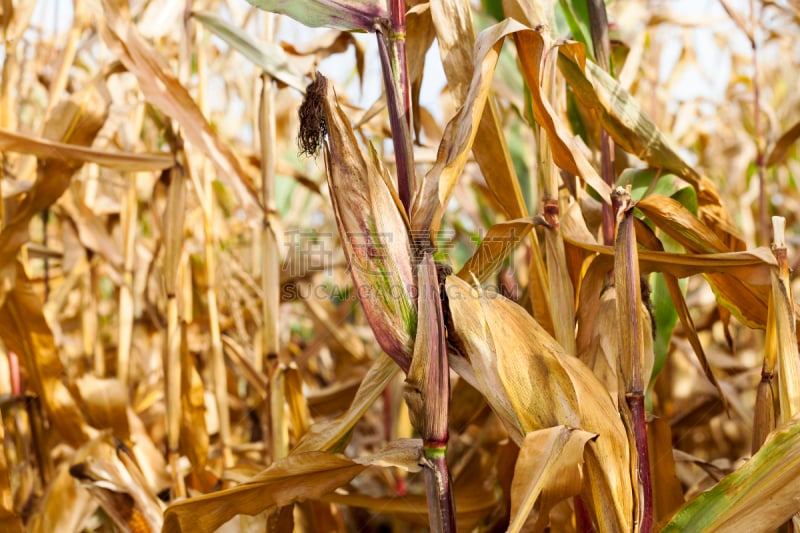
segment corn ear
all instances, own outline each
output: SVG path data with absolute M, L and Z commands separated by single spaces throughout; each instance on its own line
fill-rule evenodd
M 439 445 L 446 445 L 448 434 L 449 372 L 446 356 L 446 340 L 436 267 L 430 253 L 426 252 L 418 269 L 418 322 L 413 357 L 406 380 L 405 398 L 408 405 L 412 424 L 426 442 Z
M 418 322 L 413 357 L 406 380 L 405 396 L 412 424 L 423 438 L 426 470 L 426 483 L 430 513 L 431 531 L 455 531 L 455 510 L 451 490 L 450 476 L 446 460 L 448 433 L 450 386 L 444 320 L 436 266 L 430 253 L 426 251 L 418 268 Z
M 379 344 L 406 372 L 409 368 L 416 324 L 416 312 L 414 302 L 415 285 L 411 264 L 411 251 L 407 225 L 393 190 L 388 185 L 384 170 L 372 148 L 366 156 L 359 146 L 347 116 L 338 105 L 333 88 L 323 76 L 319 75 L 309 88 L 304 106 L 308 113 L 316 116 L 316 130 L 312 119 L 303 121 L 312 128 L 301 127 L 307 139 L 327 133 L 325 156 L 329 188 L 340 237 L 359 299 Z M 316 107 L 317 112 L 309 112 Z

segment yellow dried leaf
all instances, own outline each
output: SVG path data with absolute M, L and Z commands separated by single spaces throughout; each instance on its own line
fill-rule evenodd
M 162 525 L 162 504 L 153 491 L 149 488 L 146 480 L 126 448 L 115 445 L 107 433 L 87 443 L 78 453 L 68 472 L 83 484 L 122 530 L 143 531 L 159 532 Z
M 500 207 L 509 218 L 521 218 L 527 216 L 527 209 L 506 141 L 498 110 L 491 99 L 486 103 L 476 125 L 475 141 L 472 147 L 473 154 L 485 178 L 490 191 L 496 198 Z M 475 33 L 470 3 L 465 0 L 444 0 L 429 3 L 443 65 L 451 93 L 455 99 L 457 107 L 465 103 L 471 83 L 472 74 L 477 60 L 473 64 L 473 46 L 475 42 Z
M 268 468 L 241 485 L 222 491 L 171 504 L 165 511 L 164 533 L 192 532 L 212 532 L 237 514 L 255 515 L 273 506 L 284 506 L 300 500 L 318 499 L 345 484 L 373 464 L 386 464 L 414 468 L 419 459 L 421 442 L 412 440 L 395 443 L 374 456 L 353 460 L 343 456 L 316 451 L 290 455 L 275 462 Z
M 156 154 L 142 154 L 119 152 L 112 152 L 74 144 L 68 144 L 48 139 L 36 137 L 22 133 L 0 129 L 0 151 L 14 152 L 36 156 L 41 159 L 66 159 L 88 163 L 94 163 L 104 167 L 130 171 L 154 171 L 166 169 L 174 164 L 174 160 L 171 156 Z
M 52 332 L 43 314 L 41 300 L 36 294 L 23 268 L 18 264 L 15 287 L 6 295 L 5 301 L 0 309 L 0 337 L 7 348 L 19 355 L 27 373 L 30 386 L 40 398 L 50 420 L 67 443 L 76 447 L 87 441 L 92 431 L 87 424 L 70 391 L 62 381 L 64 371 Z
M 88 516 L 94 512 L 99 505 L 85 488 L 80 486 L 71 475 L 69 471 L 70 464 L 64 461 L 58 468 L 54 477 L 48 485 L 42 498 L 39 511 L 32 516 L 26 530 L 31 533 L 51 533 L 57 531 L 78 531 Z M 82 460 L 86 458 L 85 448 L 80 448 L 74 457 L 75 460 Z
M 460 354 L 468 360 L 472 371 L 471 384 L 480 390 L 517 442 L 522 442 L 522 433 L 559 425 L 567 425 L 598 434 L 600 438 L 588 445 L 601 463 L 591 470 L 588 492 L 597 517 L 605 530 L 629 530 L 633 507 L 631 482 L 628 469 L 630 462 L 627 435 L 608 392 L 584 364 L 564 351 L 523 308 L 498 295 L 489 295 L 452 275 L 446 281 L 453 326 L 452 341 Z M 459 356 L 453 356 L 450 363 L 456 371 L 465 376 Z
M 181 408 L 180 443 L 181 449 L 190 460 L 195 470 L 201 471 L 205 468 L 209 445 L 209 437 L 206 422 L 205 390 L 202 381 L 187 347 L 188 343 L 184 340 L 181 351 L 181 383 L 180 404 Z
M 126 389 L 117 379 L 100 379 L 87 374 L 77 380 L 77 389 L 90 423 L 98 429 L 111 429 L 115 437 L 123 441 L 127 441 L 131 435 L 126 412 L 128 402 Z
M 344 448 L 344 441 L 353 427 L 380 395 L 389 383 L 400 371 L 398 366 L 387 355 L 381 355 L 374 363 L 361 382 L 357 392 L 346 412 L 333 420 L 318 422 L 312 425 L 297 445 L 292 451 L 293 454 L 308 452 L 316 450 L 329 451 L 337 451 Z
M 475 251 L 458 273 L 459 277 L 467 281 L 474 277 L 481 281 L 485 281 L 505 260 L 529 233 L 533 226 L 533 220 L 525 218 L 496 223 L 490 227 Z

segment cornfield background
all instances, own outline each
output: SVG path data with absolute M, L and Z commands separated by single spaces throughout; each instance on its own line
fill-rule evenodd
M 0 233 L 0 528 L 4 531 L 451 531 L 754 531 L 800 529 L 800 364 L 791 274 L 797 263 L 800 108 L 800 4 L 795 0 L 697 2 L 550 0 L 417 1 L 245 0 L 0 0 L 0 151 L 2 158 Z

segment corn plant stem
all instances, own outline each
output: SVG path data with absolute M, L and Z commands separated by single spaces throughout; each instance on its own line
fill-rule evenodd
M 389 0 L 390 24 L 377 22 L 375 27 L 385 89 L 397 169 L 398 183 L 398 194 L 407 214 L 410 214 L 411 193 L 415 189 L 414 160 L 411 134 L 412 128 L 412 121 L 405 38 L 406 25 L 405 12 L 405 0 Z
M 597 64 L 605 71 L 611 73 L 610 56 L 609 51 L 610 45 L 608 31 L 608 23 L 605 0 L 589 0 L 587 4 L 594 55 Z M 614 145 L 612 140 L 605 129 L 601 127 L 600 138 L 601 162 L 601 176 L 606 183 L 613 186 L 615 181 L 614 170 Z M 602 209 L 602 226 L 604 243 L 608 245 L 613 243 L 615 223 L 614 213 L 610 206 L 604 202 Z
M 169 294 L 167 304 L 167 322 L 165 368 L 167 420 L 168 459 L 173 480 L 173 492 L 175 496 L 182 496 L 185 492 L 182 477 L 179 470 L 178 460 L 179 456 L 179 437 L 181 410 L 180 389 L 181 385 L 180 334 L 178 320 L 178 301 L 175 294 Z
M 43 260 L 43 273 L 44 295 L 44 301 L 48 301 L 50 294 L 50 276 L 49 261 L 46 256 Z M 46 208 L 40 212 L 42 227 L 42 246 L 47 249 L 48 243 L 48 221 L 50 212 L 49 208 Z
M 6 508 L 10 508 L 12 504 L 8 499 L 8 495 L 12 494 L 11 489 L 9 465 L 9 462 L 6 458 L 5 453 L 0 454 L 0 494 L 3 494 L 3 503 Z M 0 442 L 6 443 L 9 442 L 5 430 L 5 421 L 2 410 L 0 410 Z M 17 518 L 20 525 L 17 531 L 24 531 L 21 524 L 21 518 Z M 19 433 L 18 431 L 14 433 Z
M 601 172 L 603 180 L 611 186 L 615 183 L 613 156 L 613 141 L 604 128 L 601 131 Z M 614 239 L 615 216 L 611 207 L 607 202 L 603 202 L 602 207 L 602 224 L 604 244 L 609 245 L 613 244 Z
M 277 138 L 275 108 L 276 83 L 266 72 L 262 72 L 261 77 L 262 84 L 259 105 L 258 127 L 261 162 L 261 200 L 266 209 L 263 216 L 261 234 L 261 248 L 262 330 L 262 341 L 257 368 L 267 367 L 270 375 L 269 386 L 269 432 L 271 456 L 273 461 L 288 455 L 288 422 L 285 415 L 286 392 L 284 386 L 285 381 L 284 374 L 285 367 L 281 365 L 279 357 L 279 309 L 280 305 L 279 252 L 274 222 L 277 211 L 275 197 Z M 275 16 L 270 13 L 264 13 L 263 27 L 265 41 L 270 42 L 274 41 L 275 27 Z
M 289 446 L 288 423 L 287 418 L 284 413 L 286 404 L 285 383 L 285 367 L 276 361 L 268 358 L 269 372 L 269 393 L 270 427 L 272 460 L 274 461 L 285 457 L 289 454 Z
M 757 25 L 756 4 L 755 0 L 750 0 L 751 29 L 750 36 L 750 44 L 752 52 L 753 75 L 754 123 L 756 151 L 755 164 L 759 181 L 759 210 L 758 243 L 763 245 L 769 241 L 769 228 L 766 196 L 765 171 L 763 145 L 763 136 L 761 126 L 760 91 L 758 75 L 758 48 L 756 38 Z
M 626 394 L 626 401 L 633 420 L 633 429 L 637 455 L 637 472 L 639 485 L 641 489 L 640 495 L 641 499 L 641 524 L 639 529 L 640 533 L 650 533 L 653 529 L 654 518 L 653 513 L 653 496 L 647 435 L 644 395 L 641 391 Z
M 129 179 L 121 214 L 122 230 L 124 242 L 123 247 L 123 280 L 119 292 L 119 340 L 117 354 L 117 378 L 127 391 L 134 316 L 133 311 L 134 304 L 133 291 L 134 266 L 136 235 L 136 223 L 138 214 L 137 195 L 137 173 L 133 173 Z
M 274 80 L 265 72 L 261 74 L 262 84 L 258 122 L 261 160 L 262 202 L 266 209 L 262 222 L 262 284 L 263 298 L 262 302 L 263 322 L 262 330 L 265 354 L 278 357 L 279 349 L 278 335 L 279 327 L 279 253 L 273 220 L 276 213 L 275 192 L 276 168 L 276 145 L 277 139 L 275 109 L 275 98 L 276 88 Z M 272 40 L 274 18 L 272 14 L 266 13 L 266 40 Z
M 631 414 L 634 438 L 637 456 L 637 472 L 640 500 L 641 533 L 651 533 L 653 525 L 653 499 L 647 438 L 646 413 L 644 403 L 644 393 L 649 376 L 644 376 L 644 350 L 641 307 L 641 298 L 637 248 L 633 220 L 633 206 L 629 192 L 618 187 L 612 194 L 612 206 L 618 224 L 616 240 L 616 253 L 614 274 L 617 293 L 617 308 L 621 320 L 628 318 L 629 322 L 623 324 L 621 328 L 620 346 L 621 350 L 630 350 L 630 374 L 627 378 L 625 399 Z
M 432 533 L 444 533 L 456 531 L 455 509 L 448 466 L 446 460 L 446 445 L 425 443 L 423 450 L 426 459 L 425 472 L 426 490 L 428 503 L 430 528 Z
M 215 221 L 214 175 L 203 165 L 202 170 L 202 184 L 198 192 L 202 207 L 204 239 L 203 248 L 207 281 L 206 295 L 211 343 L 211 368 L 218 414 L 220 442 L 224 468 L 233 467 L 233 455 L 231 449 L 231 434 L 226 370 L 220 324 L 220 319 L 217 296 L 217 257 L 215 244 L 214 219 Z M 206 48 L 203 44 L 205 32 L 199 25 L 195 29 L 198 44 L 196 48 L 198 85 L 198 102 L 204 114 L 208 114 L 207 89 L 207 70 Z M 189 61 L 183 61 L 181 65 L 188 65 Z M 187 27 L 186 34 L 191 34 Z M 185 55 L 190 56 L 188 49 Z M 187 18 L 186 23 L 191 23 Z
M 267 209 L 263 219 L 261 239 L 262 259 L 262 286 L 263 298 L 262 303 L 263 323 L 262 330 L 264 353 L 268 361 L 277 362 L 279 358 L 278 331 L 279 323 L 278 311 L 280 303 L 279 296 L 279 282 L 278 245 L 271 219 L 275 210 L 274 190 L 275 172 L 275 148 L 274 83 L 267 75 L 263 74 L 259 128 L 261 143 L 262 167 L 262 200 Z M 288 454 L 288 430 L 283 408 L 285 399 L 283 380 L 282 367 L 271 368 L 270 391 L 270 428 L 272 459 L 276 460 Z
M 88 353 L 92 353 L 93 363 L 93 368 L 97 377 L 104 377 L 106 373 L 106 368 L 104 352 L 98 333 L 98 303 L 100 300 L 100 280 L 96 258 L 89 259 L 88 269 L 86 275 L 87 282 L 86 283 L 87 291 L 85 294 L 87 301 L 82 313 L 84 342 L 84 346 Z
M 50 443 L 47 438 L 45 415 L 43 411 L 41 400 L 38 396 L 26 396 L 26 407 L 29 419 L 31 434 L 31 443 L 35 451 L 39 468 L 39 476 L 43 486 L 47 486 L 52 480 L 54 476 L 54 469 L 53 458 L 51 452 Z

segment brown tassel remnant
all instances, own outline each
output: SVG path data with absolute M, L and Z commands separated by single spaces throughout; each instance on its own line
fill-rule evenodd
M 307 87 L 305 96 L 298 113 L 300 121 L 300 128 L 298 136 L 298 144 L 301 154 L 313 157 L 317 156 L 327 133 L 327 126 L 324 107 L 327 85 L 327 79 L 318 73 Z

